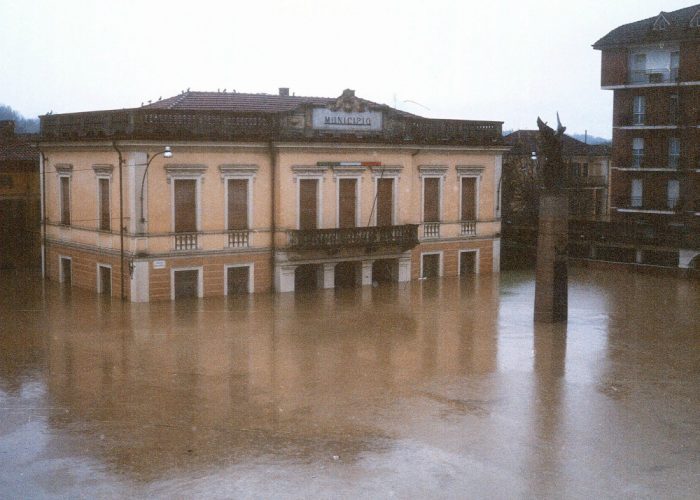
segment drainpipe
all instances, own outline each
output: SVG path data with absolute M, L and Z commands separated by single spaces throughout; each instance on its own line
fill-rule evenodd
M 276 212 L 275 214 L 276 207 L 275 196 L 276 174 L 276 152 L 272 139 L 269 142 L 269 150 L 271 170 L 270 177 L 271 181 L 271 252 L 271 281 L 274 293 L 275 273 L 275 258 L 276 244 L 275 240 L 276 234 Z
M 119 179 L 119 200 L 120 234 L 120 293 L 122 302 L 126 299 L 124 283 L 124 263 L 125 259 L 124 248 L 124 227 L 123 204 L 123 158 L 121 150 L 117 146 L 116 140 L 112 145 L 118 155 Z
M 41 186 L 41 229 L 42 233 L 41 248 L 41 267 L 42 279 L 46 279 L 46 199 L 45 201 L 46 193 L 45 174 L 46 164 L 48 160 L 43 151 L 40 151 L 40 164 Z

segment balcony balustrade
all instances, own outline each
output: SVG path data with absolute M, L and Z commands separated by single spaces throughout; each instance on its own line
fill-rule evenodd
M 290 249 L 299 250 L 338 250 L 345 247 L 362 247 L 399 246 L 403 252 L 418 244 L 418 226 L 414 224 L 406 225 L 361 227 L 355 228 L 338 228 L 326 229 L 294 230 L 288 232 L 288 245 Z
M 647 69 L 638 69 L 630 71 L 628 77 L 628 83 L 633 84 L 651 84 L 675 82 L 678 80 L 678 68 L 651 68 Z
M 476 235 L 476 220 L 469 220 L 467 221 L 461 221 L 460 226 L 460 234 L 470 236 Z
M 618 209 L 631 209 L 642 210 L 665 211 L 673 210 L 674 211 L 681 208 L 680 198 L 676 197 L 669 197 L 665 199 L 650 200 L 635 196 L 629 197 L 621 197 L 616 200 L 616 205 Z
M 423 227 L 423 234 L 424 238 L 440 238 L 440 222 L 424 222 Z
M 175 250 L 192 250 L 198 248 L 198 233 L 178 233 L 174 235 L 174 246 Z
M 245 248 L 249 246 L 249 230 L 230 230 L 228 233 L 228 247 L 233 248 Z

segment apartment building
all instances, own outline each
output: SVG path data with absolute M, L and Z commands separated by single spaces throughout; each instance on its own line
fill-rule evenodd
M 698 253 L 697 235 L 700 229 L 700 18 L 700 4 L 671 12 L 662 12 L 656 16 L 618 27 L 596 42 L 593 47 L 602 53 L 601 88 L 614 91 L 611 190 L 611 213 L 613 221 L 624 223 L 633 228 L 636 236 L 617 248 L 616 258 L 639 263 L 656 263 L 689 267 Z
M 284 87 L 278 95 L 223 92 L 187 92 L 137 108 L 41 116 L 41 142 L 45 216 L 44 271 L 49 279 L 138 302 L 271 291 L 290 292 L 303 288 L 370 285 L 377 282 L 499 271 L 500 246 L 500 176 L 504 146 L 501 135 L 501 122 L 428 119 L 360 98 L 348 89 L 337 98 L 294 96 Z

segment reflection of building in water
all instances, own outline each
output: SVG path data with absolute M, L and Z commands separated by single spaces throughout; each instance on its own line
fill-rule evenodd
M 493 372 L 496 366 L 496 326 L 498 295 L 498 277 L 478 276 L 478 285 L 453 279 L 400 289 L 393 286 L 278 296 L 258 295 L 244 307 L 212 297 L 200 311 L 201 303 L 182 301 L 175 307 L 139 309 L 137 305 L 123 316 L 104 301 L 95 315 L 95 304 L 71 294 L 72 308 L 55 307 L 54 316 L 59 323 L 48 340 L 48 390 L 51 401 L 53 426 L 83 430 L 80 453 L 96 454 L 111 467 L 147 477 L 186 463 L 231 461 L 274 452 L 326 457 L 339 447 L 348 461 L 364 450 L 384 446 L 385 438 L 374 418 L 392 409 L 391 401 L 413 397 L 436 380 Z
M 368 285 L 376 281 L 400 282 L 418 278 L 499 271 L 500 246 L 500 182 L 503 147 L 500 122 L 427 119 L 356 97 L 350 89 L 337 98 L 295 97 L 282 88 L 279 95 L 189 92 L 135 109 L 45 116 L 41 118 L 47 210 L 47 272 L 50 279 L 139 302 L 189 296 L 213 296 L 255 292 Z

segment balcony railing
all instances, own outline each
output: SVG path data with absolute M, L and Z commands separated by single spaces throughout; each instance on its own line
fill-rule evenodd
M 607 186 L 607 176 L 572 176 L 567 179 L 567 183 L 568 187 L 602 187 Z
M 174 246 L 175 250 L 190 250 L 198 248 L 198 233 L 179 233 L 174 235 Z
M 622 222 L 575 221 L 569 220 L 569 241 L 606 243 L 641 244 L 700 249 L 700 235 L 687 226 L 673 226 L 658 224 L 634 224 Z
M 361 247 L 398 246 L 404 251 L 413 247 L 418 244 L 418 226 L 413 224 L 405 225 L 326 229 L 294 230 L 288 232 L 288 244 L 291 249 L 300 250 L 318 249 L 333 250 L 338 250 L 344 247 Z
M 621 197 L 616 200 L 616 204 L 617 208 L 624 209 L 648 210 L 663 211 L 676 210 L 681 208 L 679 197 L 671 197 L 661 200 L 646 200 L 642 197 L 632 196 L 630 197 Z
M 476 235 L 476 220 L 469 220 L 467 221 L 461 221 L 460 226 L 460 235 Z
M 233 248 L 244 248 L 249 246 L 249 230 L 230 230 L 228 233 L 228 247 Z
M 652 84 L 674 82 L 678 81 L 678 68 L 654 68 L 652 69 L 630 70 L 628 77 L 628 83 L 633 84 Z
M 440 222 L 424 222 L 423 227 L 423 234 L 424 238 L 440 238 Z

